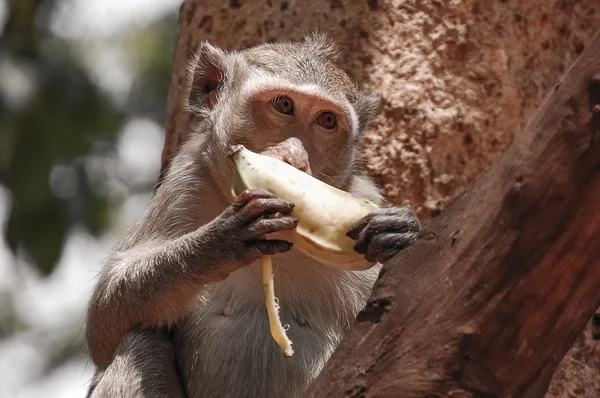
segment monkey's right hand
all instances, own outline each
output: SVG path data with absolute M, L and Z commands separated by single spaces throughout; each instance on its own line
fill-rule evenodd
M 228 207 L 212 221 L 200 228 L 203 237 L 208 245 L 207 249 L 211 254 L 207 257 L 215 263 L 213 267 L 215 279 L 221 280 L 227 278 L 230 273 L 241 267 L 249 264 L 264 255 L 270 255 L 289 251 L 293 243 L 283 240 L 268 240 L 263 237 L 268 234 L 286 230 L 292 230 L 297 226 L 298 220 L 290 215 L 294 207 L 293 203 L 278 198 L 273 194 L 265 190 L 246 190 Z

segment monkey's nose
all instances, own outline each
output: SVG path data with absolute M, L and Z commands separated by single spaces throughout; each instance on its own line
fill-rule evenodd
M 295 138 L 289 138 L 276 145 L 263 150 L 261 154 L 273 157 L 287 163 L 300 170 L 312 176 L 312 174 L 307 152 L 299 139 Z
M 304 172 L 310 175 L 312 175 L 312 174 L 309 163 L 308 163 L 307 159 L 303 158 L 291 158 L 288 156 L 284 156 L 281 160 L 291 165 L 299 170 Z

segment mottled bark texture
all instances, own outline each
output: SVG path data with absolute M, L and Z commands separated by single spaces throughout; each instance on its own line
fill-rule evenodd
M 577 56 L 585 49 L 600 21 L 600 3 L 596 0 L 513 0 L 467 1 L 412 0 L 397 2 L 378 0 L 351 1 L 321 0 L 285 1 L 245 1 L 185 0 L 181 8 L 180 29 L 169 103 L 169 119 L 162 164 L 167 164 L 181 137 L 188 129 L 187 114 L 181 105 L 186 95 L 186 62 L 199 41 L 207 40 L 228 49 L 242 48 L 262 42 L 299 39 L 303 33 L 317 29 L 327 32 L 343 49 L 341 64 L 367 91 L 379 93 L 384 100 L 384 111 L 367 134 L 366 151 L 370 173 L 384 187 L 387 198 L 393 203 L 411 205 L 424 218 L 438 215 L 441 209 L 468 186 L 510 146 L 516 133 L 522 130 L 546 95 Z M 548 396 L 600 397 L 600 349 L 587 332 L 585 339 L 582 335 L 563 363 Z M 482 217 L 466 208 L 464 216 Z M 395 338 L 397 332 L 391 331 L 387 339 Z M 544 222 L 537 226 L 542 234 Z M 422 324 L 423 329 L 433 326 Z
M 479 179 L 430 222 L 423 238 L 386 264 L 365 309 L 311 388 L 311 397 L 334 397 L 343 392 L 350 397 L 543 397 L 560 361 L 589 321 L 600 302 L 600 202 L 600 32 L 561 80 L 527 126 L 515 139 L 508 151 Z

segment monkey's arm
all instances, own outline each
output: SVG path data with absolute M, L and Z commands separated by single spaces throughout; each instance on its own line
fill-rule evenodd
M 123 338 L 115 354 L 115 358 L 105 370 L 97 370 L 90 385 L 87 398 L 105 398 L 109 397 L 130 398 L 152 397 L 173 398 L 186 398 L 181 380 L 176 369 L 175 347 L 171 338 L 164 330 L 151 330 L 139 328 L 128 332 Z
M 108 365 L 123 336 L 136 325 L 159 326 L 170 324 L 178 318 L 189 304 L 194 295 L 202 285 L 217 280 L 216 275 L 211 275 L 213 271 L 209 261 L 198 262 L 200 253 L 205 252 L 204 230 L 200 229 L 172 241 L 160 242 L 147 242 L 128 250 L 115 253 L 104 268 L 94 292 L 89 306 L 87 331 L 92 359 L 101 369 Z
M 172 324 L 183 315 L 203 285 L 224 279 L 237 268 L 250 263 L 265 254 L 273 254 L 289 250 L 291 246 L 289 242 L 277 240 L 262 240 L 262 236 L 272 232 L 295 228 L 298 221 L 289 216 L 294 204 L 275 198 L 271 193 L 264 191 L 246 191 L 217 218 L 193 231 L 173 239 L 149 239 L 117 252 L 112 256 L 103 270 L 90 302 L 88 313 L 87 337 L 92 359 L 100 369 L 104 369 L 111 361 L 115 351 L 124 335 L 137 326 L 158 327 Z M 285 217 L 268 219 L 261 216 L 280 212 Z M 144 219 L 138 228 L 149 228 L 146 224 L 152 220 Z M 134 231 L 134 235 L 142 235 Z

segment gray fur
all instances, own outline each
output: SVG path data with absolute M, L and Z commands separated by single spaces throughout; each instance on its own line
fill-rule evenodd
M 381 204 L 382 198 L 376 186 L 364 175 L 359 158 L 363 129 L 378 110 L 378 99 L 361 94 L 345 73 L 335 67 L 336 47 L 318 34 L 296 44 L 267 44 L 240 52 L 227 53 L 203 43 L 190 68 L 190 100 L 187 107 L 194 116 L 195 127 L 173 159 L 146 213 L 111 255 L 100 276 L 88 312 L 88 344 L 98 372 L 92 384 L 92 397 L 166 397 L 165 386 L 180 385 L 189 397 L 298 397 L 321 369 L 364 304 L 379 271 L 379 264 L 367 271 L 352 272 L 326 267 L 279 242 L 256 242 L 262 227 L 288 229 L 294 226 L 292 219 L 267 226 L 260 217 L 288 205 L 257 191 L 235 201 L 230 192 L 231 166 L 226 157 L 229 145 L 242 143 L 255 152 L 285 144 L 288 138 L 303 142 L 313 175 L 331 184 Z M 360 248 L 370 258 L 388 258 L 414 241 L 420 227 L 413 214 L 405 208 L 377 211 L 354 230 Z M 269 333 L 258 258 L 265 253 L 282 252 L 274 256 L 276 294 L 280 301 L 282 322 L 289 325 L 289 335 L 294 344 L 295 355 L 285 360 Z M 333 133 L 319 129 L 308 118 L 322 106 L 341 114 L 339 128 Z M 273 112 L 268 100 L 279 92 L 297 100 L 299 116 L 289 119 Z M 206 93 L 206 72 L 218 77 L 217 92 Z M 171 396 L 183 395 L 171 388 Z
M 179 377 L 176 371 L 175 360 L 175 352 L 173 343 L 167 334 L 162 330 L 136 329 L 128 333 L 123 339 L 110 366 L 106 370 L 97 372 L 92 383 L 90 397 L 136 397 L 159 398 L 181 398 L 185 397 Z

